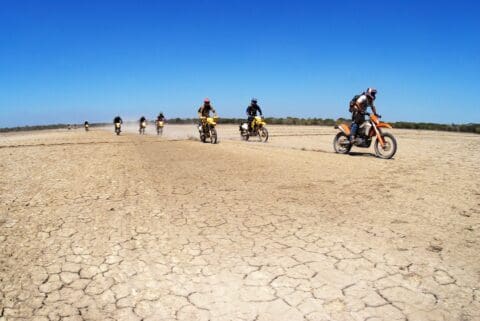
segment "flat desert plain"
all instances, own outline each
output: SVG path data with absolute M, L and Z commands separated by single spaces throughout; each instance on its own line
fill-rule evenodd
M 40 131 L 0 135 L 0 320 L 132 320 L 291 321 L 302 320 L 469 321 L 480 320 L 480 135 L 420 131 L 392 130 L 400 147 L 393 161 L 372 157 L 373 150 L 354 149 L 354 155 L 339 155 L 332 152 L 333 128 L 269 126 L 271 136 L 268 143 L 239 141 L 237 126 L 218 126 L 221 141 L 216 145 L 199 143 L 194 125 L 182 126 L 166 125 L 164 137 L 155 136 L 151 125 L 143 137 L 128 128 L 117 138 L 111 129 Z

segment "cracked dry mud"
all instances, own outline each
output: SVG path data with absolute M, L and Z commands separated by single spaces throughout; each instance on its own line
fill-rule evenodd
M 271 126 L 271 145 L 224 140 L 216 146 L 192 141 L 171 141 L 150 136 L 126 135 L 115 138 L 109 131 L 24 133 L 0 136 L 0 320 L 222 320 L 252 321 L 339 320 L 480 321 L 480 267 L 479 252 L 480 210 L 480 136 L 408 131 L 395 131 L 401 147 L 395 161 L 385 161 L 364 155 L 344 156 L 326 152 L 294 150 L 290 148 L 311 141 L 311 147 L 330 152 L 334 130 L 322 129 L 326 135 L 307 138 L 273 136 L 288 129 Z

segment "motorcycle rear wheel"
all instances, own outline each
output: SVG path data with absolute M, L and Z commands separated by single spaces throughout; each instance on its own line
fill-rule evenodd
M 376 139 L 374 147 L 376 156 L 383 159 L 391 159 L 395 154 L 397 150 L 397 144 L 396 140 L 392 134 L 388 133 L 382 133 L 381 135 L 385 143 L 383 147 L 380 144 L 379 140 L 377 139 Z
M 350 151 L 352 146 L 348 143 L 349 137 L 345 134 L 342 132 L 338 132 L 333 141 L 333 146 L 336 153 L 343 154 L 348 154 Z

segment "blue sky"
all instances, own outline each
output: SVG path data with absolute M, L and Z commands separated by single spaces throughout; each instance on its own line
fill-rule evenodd
M 221 117 L 242 117 L 251 97 L 257 97 L 267 116 L 287 116 L 333 118 L 348 116 L 348 102 L 353 95 L 372 85 L 378 89 L 377 106 L 386 121 L 427 121 L 447 123 L 480 122 L 480 5 L 475 1 L 328 1 L 206 1 L 98 1 L 2 0 L 0 12 L 0 127 L 31 124 L 66 123 L 89 121 L 110 121 L 117 113 L 128 119 L 136 119 L 143 114 L 150 118 L 162 110 L 168 117 L 193 117 L 204 97 L 209 96 Z

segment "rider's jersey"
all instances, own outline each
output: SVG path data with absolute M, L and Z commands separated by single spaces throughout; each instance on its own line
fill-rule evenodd
M 364 94 L 362 94 L 356 101 L 356 106 L 358 107 L 358 111 L 362 113 L 366 112 L 367 108 L 370 107 L 375 107 L 374 104 L 373 100 L 371 100 Z
M 260 106 L 251 104 L 247 107 L 246 112 L 248 116 L 253 117 L 257 115 L 257 112 L 259 112 L 261 116 L 262 114 L 262 112 Z
M 216 113 L 215 109 L 210 105 L 203 105 L 199 107 L 198 112 L 199 114 L 200 112 L 203 117 L 209 117 L 210 113 L 210 111 L 214 113 Z

